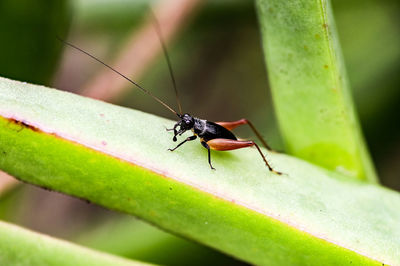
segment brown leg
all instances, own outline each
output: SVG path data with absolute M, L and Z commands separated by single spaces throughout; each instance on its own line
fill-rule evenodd
M 266 148 L 271 151 L 273 151 L 269 145 L 266 142 L 261 135 L 250 121 L 246 119 L 240 119 L 240 120 L 229 122 L 215 122 L 218 124 L 224 127 L 229 130 L 231 130 L 237 127 L 238 126 L 248 124 L 253 131 L 256 135 L 265 148 Z
M 224 127 L 229 130 L 231 130 L 241 125 L 247 124 L 248 122 L 248 120 L 246 119 L 240 119 L 240 120 L 228 122 L 215 122 L 215 123 L 220 125 Z
M 253 141 L 242 141 L 238 140 L 226 139 L 219 138 L 217 139 L 213 139 L 207 142 L 209 148 L 216 150 L 221 151 L 233 150 L 248 147 L 255 146 L 257 149 L 263 160 L 270 171 L 279 175 L 283 174 L 282 173 L 274 170 L 270 165 L 263 154 L 258 145 Z

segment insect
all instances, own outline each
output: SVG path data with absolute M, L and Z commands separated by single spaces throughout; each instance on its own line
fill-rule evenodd
M 182 110 L 178 94 L 177 88 L 170 61 L 165 44 L 162 38 L 161 29 L 155 16 L 154 13 L 150 12 L 153 18 L 158 37 L 160 41 L 165 57 L 175 92 L 177 102 L 179 109 L 179 113 L 153 94 L 134 81 L 112 67 L 91 54 L 76 46 L 58 37 L 61 42 L 85 54 L 103 65 L 119 75 L 131 83 L 158 102 L 177 116 L 180 120 L 170 129 L 165 130 L 174 132 L 173 141 L 177 142 L 177 137 L 189 130 L 194 134 L 181 142 L 176 146 L 168 151 L 174 151 L 186 142 L 199 138 L 202 145 L 208 152 L 208 162 L 212 170 L 215 170 L 211 162 L 211 150 L 224 151 L 232 150 L 255 146 L 264 162 L 270 171 L 281 176 L 282 173 L 273 169 L 262 152 L 258 144 L 251 140 L 240 140 L 230 131 L 241 125 L 247 124 L 251 128 L 263 145 L 270 151 L 272 150 L 249 120 L 245 119 L 229 122 L 214 122 L 198 118 L 186 113 L 182 113 Z

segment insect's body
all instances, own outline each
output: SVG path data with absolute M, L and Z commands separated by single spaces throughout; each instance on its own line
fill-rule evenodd
M 195 123 L 193 129 L 192 128 L 193 133 L 201 139 L 201 141 L 207 142 L 210 140 L 220 138 L 228 139 L 237 140 L 236 136 L 230 131 L 224 127 L 216 123 L 207 120 L 196 118 L 194 118 Z

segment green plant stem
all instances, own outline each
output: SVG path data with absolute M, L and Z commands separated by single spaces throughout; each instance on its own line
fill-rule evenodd
M 265 54 L 275 107 L 281 129 L 288 153 L 335 171 L 370 182 L 377 182 L 376 174 L 365 144 L 354 108 L 332 13 L 330 2 L 325 0 L 314 1 L 302 0 L 291 0 L 287 1 L 273 0 L 257 0 L 257 5 Z

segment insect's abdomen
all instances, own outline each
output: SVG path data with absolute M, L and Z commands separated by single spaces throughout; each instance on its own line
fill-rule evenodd
M 198 134 L 200 138 L 204 139 L 206 142 L 212 139 L 220 138 L 227 139 L 237 140 L 237 139 L 233 133 L 227 129 L 222 126 L 215 123 L 214 122 L 206 121 L 205 128 L 205 129 L 202 133 Z

